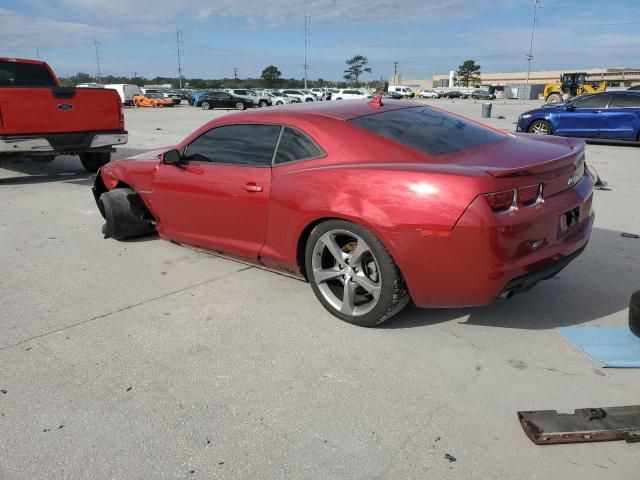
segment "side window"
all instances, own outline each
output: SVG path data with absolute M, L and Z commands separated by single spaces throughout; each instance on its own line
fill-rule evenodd
M 275 159 L 275 163 L 278 164 L 306 159 L 316 158 L 324 155 L 324 151 L 312 140 L 304 133 L 296 129 L 285 127 L 279 142 Z
M 185 150 L 186 160 L 200 162 L 209 162 L 221 164 L 258 166 L 269 166 L 272 160 L 275 147 L 281 127 L 273 125 L 240 124 L 242 125 L 227 125 L 214 128 L 206 132 L 191 143 Z
M 574 103 L 575 109 L 587 109 L 606 108 L 607 104 L 608 104 L 610 99 L 610 95 L 596 94 L 579 100 Z
M 610 108 L 640 108 L 640 95 L 614 95 L 611 103 Z

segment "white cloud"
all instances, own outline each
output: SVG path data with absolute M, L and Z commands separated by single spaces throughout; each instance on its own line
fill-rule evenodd
M 80 23 L 53 20 L 48 18 L 21 15 L 12 11 L 0 8 L 0 44 L 7 54 L 24 49 L 30 49 L 66 45 L 70 44 L 70 37 L 75 42 L 98 36 L 107 36 L 113 33 L 111 29 Z

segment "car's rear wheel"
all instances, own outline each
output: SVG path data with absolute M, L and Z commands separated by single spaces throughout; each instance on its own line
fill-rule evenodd
M 313 102 L 313 99 L 311 98 L 307 98 L 306 97 L 305 102 Z
M 551 135 L 552 133 L 551 125 L 547 121 L 541 120 L 536 120 L 529 126 L 528 131 L 530 133 L 540 135 Z
M 206 102 L 202 102 L 201 107 L 204 110 L 210 110 L 211 108 L 211 107 L 210 103 L 205 101 Z
M 278 101 L 277 100 L 276 105 L 283 105 L 283 101 Z
M 319 224 L 313 229 L 306 244 L 305 257 L 305 265 L 307 277 L 317 298 L 330 313 L 346 322 L 365 327 L 372 327 L 383 322 L 403 309 L 410 300 L 401 273 L 393 259 L 382 243 L 368 230 L 356 224 L 341 220 L 331 220 Z
M 108 152 L 84 152 L 79 155 L 81 162 L 83 166 L 88 172 L 95 173 L 99 170 L 100 167 L 108 163 L 109 163 L 111 154 Z
M 267 101 L 263 100 L 260 100 L 258 105 L 259 105 L 260 108 L 263 108 L 267 106 Z
M 243 110 L 245 109 L 245 105 L 241 102 L 237 102 L 236 105 L 236 109 L 239 110 Z
M 98 206 L 106 222 L 103 227 L 103 233 L 106 238 L 113 238 L 117 240 L 121 240 L 138 237 L 151 234 L 155 231 L 155 227 L 151 218 L 141 198 L 136 192 L 129 188 L 118 188 L 113 190 L 103 193 L 98 200 Z

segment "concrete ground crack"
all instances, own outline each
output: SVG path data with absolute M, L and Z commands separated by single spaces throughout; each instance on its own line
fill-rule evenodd
M 222 279 L 253 268 L 252 266 L 248 266 L 229 273 L 225 274 L 185 287 L 139 302 L 125 306 L 107 313 L 90 318 L 64 327 L 31 337 L 16 343 L 0 347 L 0 351 L 22 345 L 31 341 L 39 339 L 50 335 L 68 330 L 109 316 L 118 313 L 168 297 L 200 286 L 215 282 Z

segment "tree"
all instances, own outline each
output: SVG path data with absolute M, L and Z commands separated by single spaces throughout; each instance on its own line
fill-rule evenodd
M 357 55 L 346 61 L 347 69 L 344 70 L 343 78 L 349 81 L 355 81 L 356 87 L 358 86 L 358 79 L 364 72 L 371 73 L 373 69 L 367 67 L 368 63 L 368 58 L 361 55 Z
M 263 69 L 261 77 L 264 83 L 268 86 L 273 86 L 279 82 L 280 82 L 282 74 L 276 66 L 271 65 Z
M 474 60 L 465 60 L 463 64 L 459 66 L 457 74 L 459 83 L 463 83 L 467 88 L 469 85 L 469 83 L 478 83 L 480 80 L 480 74 L 481 66 L 476 64 Z

